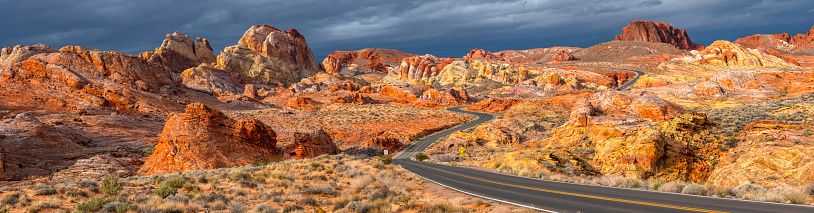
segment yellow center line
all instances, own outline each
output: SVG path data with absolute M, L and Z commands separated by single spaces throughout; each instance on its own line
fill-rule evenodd
M 597 196 L 581 194 L 566 192 L 544 189 L 517 185 L 498 182 L 475 177 L 469 176 L 448 171 L 417 164 L 404 162 L 415 166 L 419 166 L 434 170 L 472 179 L 495 184 L 513 187 L 526 189 L 545 192 L 580 197 L 588 198 L 611 201 L 626 203 L 659 207 L 682 210 L 692 211 L 696 212 L 715 213 L 724 213 L 726 212 L 719 211 L 702 209 L 687 207 L 669 205 L 629 200 Z

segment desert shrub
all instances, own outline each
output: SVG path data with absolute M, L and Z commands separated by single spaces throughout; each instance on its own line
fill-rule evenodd
M 111 202 L 107 199 L 103 197 L 97 197 L 86 200 L 85 202 L 77 204 L 77 205 L 76 209 L 80 211 L 89 212 L 95 212 L 101 209 L 106 204 L 110 203 Z
M 164 198 L 164 201 L 171 202 L 176 202 L 183 203 L 185 204 L 189 202 L 189 198 L 185 195 L 179 194 L 173 194 L 175 195 L 166 196 L 168 197 Z
M 229 213 L 241 213 L 245 212 L 245 203 L 241 201 L 236 201 L 238 202 L 233 202 L 228 205 L 230 209 Z
M 302 210 L 303 208 L 304 207 L 295 204 L 293 205 L 289 205 L 284 207 L 282 212 L 284 213 L 293 212 L 298 210 Z
M 679 193 L 683 190 L 684 186 L 684 185 L 675 181 L 670 182 L 666 183 L 665 183 L 659 187 L 659 191 L 668 192 Z
M 67 196 L 72 197 L 88 197 L 88 193 L 86 191 L 73 188 L 69 187 L 63 187 L 58 190 L 58 192 Z
M 803 187 L 803 191 L 809 194 L 810 195 L 814 195 L 814 183 L 809 183 Z
M 162 199 L 167 197 L 171 195 L 173 195 L 177 193 L 177 189 L 169 186 L 168 184 L 164 184 L 158 189 L 154 192 L 156 196 L 158 196 L 162 198 Z
M 454 155 L 446 154 L 438 154 L 433 156 L 434 160 L 441 162 L 449 162 L 454 161 L 456 157 Z
M 352 180 L 349 187 L 354 190 L 362 189 L 366 187 L 375 180 L 374 179 L 372 176 L 362 176 L 362 177 Z
M 415 159 L 418 161 L 423 161 L 429 159 L 429 156 L 423 153 L 418 153 L 415 155 Z
M 186 183 L 186 180 L 182 177 L 176 177 L 166 181 L 163 185 L 166 186 L 176 189 L 182 188 Z
M 89 180 L 84 180 L 77 182 L 77 184 L 80 187 L 85 188 L 91 191 L 91 192 L 98 193 L 100 192 L 99 187 L 98 189 L 99 185 L 98 182 Z
M 381 188 L 377 190 L 377 191 L 370 195 L 370 200 L 386 199 L 387 198 L 390 196 L 395 195 L 395 192 L 392 191 L 386 188 Z
M 237 182 L 243 187 L 250 188 L 256 188 L 257 186 L 257 184 L 250 180 L 241 180 Z
M 104 205 L 99 211 L 99 212 L 108 213 L 110 212 L 123 213 L 127 212 L 129 209 L 129 205 L 125 203 L 116 201 L 117 202 L 111 202 Z
M 336 193 L 336 189 L 333 187 L 329 185 L 322 185 L 324 186 L 319 186 L 307 189 L 303 191 L 304 193 L 311 194 L 316 194 L 331 195 L 335 195 Z
M 116 195 L 122 188 L 123 190 L 123 184 L 117 176 L 112 176 L 105 178 L 102 182 L 102 191 L 107 195 Z
M 47 195 L 52 195 L 57 193 L 57 190 L 53 188 L 43 188 L 45 189 L 40 189 L 35 192 L 35 195 L 40 195 L 38 196 Z
M 310 169 L 317 169 L 323 167 L 320 163 L 316 162 L 313 162 L 308 165 L 312 168 Z
M 250 173 L 243 171 L 239 172 L 238 172 L 228 177 L 229 179 L 233 181 L 246 180 L 252 179 L 252 175 Z
M 197 177 L 197 182 L 201 183 L 205 183 L 204 184 L 209 182 L 209 180 L 208 180 L 206 175 L 201 175 Z
M 388 155 L 383 155 L 379 157 L 379 160 L 386 165 L 392 164 L 392 157 Z
M 224 195 L 216 192 L 212 193 L 209 193 L 196 195 L 192 200 L 195 202 L 210 203 L 212 203 L 218 201 L 225 203 L 227 203 L 231 200 Z
M 808 192 L 806 192 L 802 190 L 787 189 L 785 190 L 784 190 L 782 194 L 784 202 L 785 201 L 794 204 L 803 204 L 807 201 L 809 196 Z
M 686 186 L 681 190 L 681 193 L 685 194 L 700 195 L 706 195 L 707 190 L 706 189 L 705 187 L 697 184 L 690 184 Z
M 60 205 L 58 201 L 53 199 L 48 199 L 46 200 L 40 200 L 33 202 L 32 206 L 36 208 L 45 209 L 55 209 L 60 207 Z
M 254 213 L 277 213 L 277 210 L 275 209 L 271 206 L 267 204 L 258 204 L 249 212 Z
M 715 193 L 716 196 L 721 197 L 726 197 L 732 195 L 734 195 L 734 188 L 729 186 L 716 186 L 712 189 L 714 189 Z
M 664 183 L 662 180 L 658 179 L 648 179 L 647 183 L 649 187 L 648 188 L 652 190 L 659 190 L 659 189 Z
M 13 193 L 5 196 L 0 199 L 0 204 L 4 205 L 13 206 L 20 202 L 22 196 L 24 196 L 24 194 L 20 192 L 16 192 L 18 193 Z
M 298 201 L 298 203 L 308 205 L 317 205 L 318 203 L 318 201 L 312 197 L 308 196 L 307 196 L 300 198 Z
M 756 195 L 759 193 L 763 193 L 767 190 L 759 186 L 751 184 L 742 184 L 734 188 L 734 191 L 737 196 L 743 198 L 748 198 L 752 196 Z

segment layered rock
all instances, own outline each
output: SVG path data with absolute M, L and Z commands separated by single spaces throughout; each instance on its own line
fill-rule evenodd
M 414 56 L 403 59 L 400 66 L 388 74 L 393 75 L 397 75 L 396 79 L 400 81 L 415 80 L 421 80 L 430 78 L 439 74 L 441 70 L 443 70 L 445 65 L 441 58 L 428 54 L 423 56 Z
M 13 118 L 0 121 L 0 181 L 12 181 L 21 180 L 33 176 L 44 176 L 73 164 L 73 160 L 91 151 L 78 144 L 89 140 L 69 131 L 59 129 L 43 123 L 33 115 L 26 113 L 22 113 Z
M 210 92 L 216 95 L 237 94 L 246 93 L 245 86 L 252 85 L 262 84 L 262 82 L 237 73 L 231 72 L 206 65 L 202 65 L 197 67 L 186 69 L 180 75 L 183 80 L 183 82 L 187 87 L 198 90 Z
M 405 144 L 402 144 L 400 139 L 393 137 L 382 136 L 373 138 L 365 142 L 360 145 L 362 147 L 369 148 L 377 150 L 387 150 L 392 153 L 402 148 Z
M 404 83 L 394 83 L 388 85 L 381 88 L 379 92 L 380 95 L 393 97 L 406 99 L 409 101 L 415 100 L 422 96 L 424 92 L 432 88 L 431 86 L 425 85 L 416 85 Z
M 654 121 L 661 121 L 673 118 L 679 114 L 679 109 L 660 97 L 651 94 L 647 94 L 640 96 L 620 91 L 610 90 L 595 94 L 591 98 L 591 102 L 599 111 L 611 114 L 632 114 L 644 118 L 648 118 Z
M 351 51 L 337 51 L 330 54 L 323 61 L 323 65 L 328 73 L 343 71 L 341 70 L 350 70 L 356 72 L 365 72 L 388 73 L 388 69 L 392 67 L 398 67 L 404 58 L 415 56 L 413 54 L 405 53 L 397 50 L 373 48 L 368 48 L 366 49 Z
M 344 96 L 336 97 L 334 100 L 335 103 L 344 103 L 363 104 L 367 104 L 376 103 L 378 102 L 368 96 L 362 95 L 359 93 L 351 93 L 351 94 Z
M 149 51 L 139 54 L 139 57 L 154 63 L 160 64 L 175 73 L 180 73 L 189 68 L 195 67 L 203 63 L 214 63 L 216 59 L 211 46 L 208 40 L 199 38 L 193 39 L 191 37 L 180 32 L 175 32 L 172 34 L 167 34 L 165 39 L 160 47 L 156 48 L 155 51 Z
M 680 49 L 687 50 L 698 50 L 704 47 L 702 45 L 693 43 L 690 39 L 685 30 L 676 28 L 666 23 L 660 22 L 636 20 L 631 22 L 629 25 L 623 28 L 623 34 L 615 36 L 615 40 L 632 40 L 665 43 L 670 44 Z
M 598 111 L 596 109 L 591 103 L 588 99 L 580 99 L 573 107 L 569 116 L 567 125 L 576 127 L 587 126 L 593 122 L 592 116 L 596 115 Z
M 331 138 L 329 133 L 320 128 L 318 129 L 314 129 L 303 132 L 295 132 L 293 138 L 293 142 L 296 147 L 292 155 L 298 158 L 309 158 L 316 157 L 323 154 L 336 154 L 340 152 L 336 145 Z
M 39 102 L 44 99 L 51 102 L 50 107 L 68 108 L 111 107 L 120 111 L 135 111 L 150 113 L 158 111 L 165 112 L 176 107 L 174 101 L 166 100 L 163 95 L 177 93 L 180 87 L 181 79 L 175 74 L 158 65 L 137 57 L 113 51 L 90 50 L 86 48 L 74 46 L 63 47 L 60 52 L 45 45 L 38 44 L 30 46 L 19 45 L 12 48 L 6 48 L 6 53 L 0 59 L 0 70 L 4 70 L 2 74 L 5 88 L 18 93 L 28 93 L 12 102 Z M 19 89 L 32 87 L 32 85 L 44 89 L 36 90 Z
M 443 85 L 463 85 L 476 86 L 487 80 L 509 85 L 513 85 L 530 78 L 529 70 L 524 67 L 514 67 L 507 64 L 497 63 L 481 59 L 467 59 L 454 61 L 448 65 L 443 67 L 443 70 L 433 78 L 427 79 L 431 82 Z
M 310 98 L 302 97 L 293 97 L 288 100 L 288 107 L 296 109 L 305 110 L 310 110 L 316 107 L 316 102 Z
M 466 110 L 481 112 L 487 113 L 491 113 L 504 111 L 514 106 L 523 102 L 523 100 L 513 99 L 501 99 L 489 98 L 489 99 L 478 102 L 467 107 Z
M 148 175 L 207 169 L 213 169 L 226 167 L 247 165 L 258 161 L 267 160 L 278 155 L 276 147 L 276 133 L 269 127 L 257 120 L 235 120 L 216 110 L 210 108 L 201 103 L 188 104 L 185 113 L 173 113 L 168 118 L 158 144 L 154 147 L 154 152 L 139 171 Z
M 806 34 L 799 34 L 792 36 L 788 33 L 774 34 L 758 34 L 742 38 L 735 40 L 735 43 L 745 44 L 756 47 L 765 47 L 786 52 L 797 54 L 814 53 L 814 25 Z
M 532 63 L 551 61 L 557 52 L 564 51 L 569 53 L 573 53 L 582 50 L 582 48 L 572 47 L 552 47 L 550 48 L 540 48 L 524 50 L 505 50 L 494 53 L 493 54 L 498 57 L 514 63 L 525 63 L 523 64 Z
M 565 61 L 570 61 L 577 60 L 579 59 L 564 50 L 559 50 L 561 51 L 556 52 L 552 58 L 552 61 L 558 62 Z
M 694 56 L 678 58 L 677 61 L 688 63 L 695 63 L 708 64 L 718 66 L 738 68 L 752 68 L 775 67 L 796 67 L 796 65 L 775 56 L 770 55 L 755 49 L 746 48 L 741 45 L 722 40 L 718 40 L 709 46 L 700 51 Z

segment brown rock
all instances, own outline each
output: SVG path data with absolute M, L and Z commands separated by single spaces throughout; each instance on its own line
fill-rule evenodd
M 579 99 L 572 109 L 566 125 L 577 127 L 588 126 L 593 122 L 592 116 L 597 114 L 597 111 L 588 99 Z
M 794 54 L 809 54 L 814 53 L 814 25 L 806 34 L 799 34 L 792 36 L 788 33 L 774 34 L 758 34 L 742 38 L 736 39 L 734 43 L 738 43 L 756 47 L 764 47 Z
M 327 73 L 335 73 L 341 71 L 342 67 L 342 65 L 340 61 L 336 59 L 330 58 L 325 58 L 322 63 Z
M 336 154 L 340 151 L 332 140 L 329 133 L 324 130 L 320 128 L 319 129 L 315 129 L 304 132 L 295 132 L 293 141 L 296 147 L 292 154 L 298 158 L 311 158 L 316 157 L 323 154 Z
M 37 118 L 27 113 L 22 113 L 13 118 L 0 121 L 0 180 L 5 181 L 21 180 L 33 176 L 44 176 L 73 164 L 74 160 L 89 152 L 86 148 L 76 143 L 88 140 L 70 131 L 61 130 L 43 123 Z
M 336 103 L 348 103 L 363 104 L 367 104 L 376 103 L 376 101 L 371 98 L 367 96 L 364 96 L 358 93 L 351 93 L 350 95 L 338 97 L 334 99 L 335 104 Z
M 466 108 L 467 110 L 487 113 L 491 113 L 505 111 L 513 106 L 523 102 L 522 100 L 514 99 L 499 99 L 489 98 L 489 99 L 481 101 L 471 105 Z
M 167 120 L 158 145 L 154 148 L 154 152 L 139 171 L 149 175 L 208 169 L 213 169 L 234 166 L 242 166 L 263 160 L 267 160 L 278 155 L 276 148 L 276 133 L 269 127 L 257 120 L 235 120 L 228 117 L 221 112 L 210 108 L 201 103 L 188 104 L 185 113 L 172 113 Z
M 377 137 L 369 140 L 365 142 L 360 145 L 362 147 L 375 149 L 380 150 L 389 150 L 391 154 L 392 153 L 402 148 L 403 144 L 401 143 L 400 139 L 391 137 Z
M 552 58 L 552 61 L 558 62 L 563 61 L 570 61 L 577 60 L 579 59 L 564 50 L 559 50 L 561 51 L 556 52 Z
M 423 85 L 414 85 L 406 83 L 394 83 L 386 86 L 380 89 L 379 94 L 381 95 L 406 99 L 410 101 L 415 100 L 421 96 L 427 90 L 432 88 L 431 86 Z
M 175 32 L 172 34 L 167 34 L 165 39 L 160 47 L 156 48 L 155 51 L 150 51 L 139 54 L 140 57 L 151 62 L 162 65 L 171 71 L 176 73 L 180 73 L 189 68 L 195 67 L 203 63 L 212 63 L 217 60 L 207 39 L 197 38 L 193 40 L 191 37 L 180 32 Z
M 666 23 L 649 21 L 636 20 L 631 22 L 630 25 L 623 28 L 623 34 L 615 36 L 615 40 L 632 40 L 665 43 L 670 44 L 680 49 L 687 50 L 698 50 L 703 48 L 702 45 L 693 43 L 690 39 L 685 30 L 676 28 L 671 26 Z

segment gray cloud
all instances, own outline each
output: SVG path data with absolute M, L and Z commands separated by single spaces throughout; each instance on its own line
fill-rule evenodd
M 651 1 L 644 1 L 638 4 L 638 6 L 651 7 L 662 5 L 662 2 L 659 0 L 655 0 Z
M 555 46 L 573 46 L 586 47 L 609 40 L 631 21 L 640 19 L 666 22 L 688 31 L 695 42 L 707 44 L 717 39 L 729 40 L 758 33 L 801 32 L 809 29 L 814 22 L 809 14 L 814 2 L 804 0 L 770 1 L 746 0 L 741 1 L 677 0 L 650 1 L 632 0 L 574 0 L 558 1 L 550 0 L 490 1 L 424 0 L 410 1 L 388 0 L 328 1 L 307 0 L 295 1 L 270 0 L 204 1 L 149 1 L 102 0 L 74 2 L 61 0 L 26 1 L 0 0 L 0 13 L 12 18 L 0 19 L 0 46 L 43 43 L 56 47 L 76 45 L 135 54 L 158 47 L 165 34 L 179 31 L 194 37 L 208 38 L 217 51 L 234 44 L 251 25 L 266 24 L 285 30 L 295 28 L 305 35 L 318 60 L 333 51 L 375 47 L 396 49 L 417 54 L 431 54 L 460 57 L 474 47 L 495 51 L 506 49 L 525 49 Z

